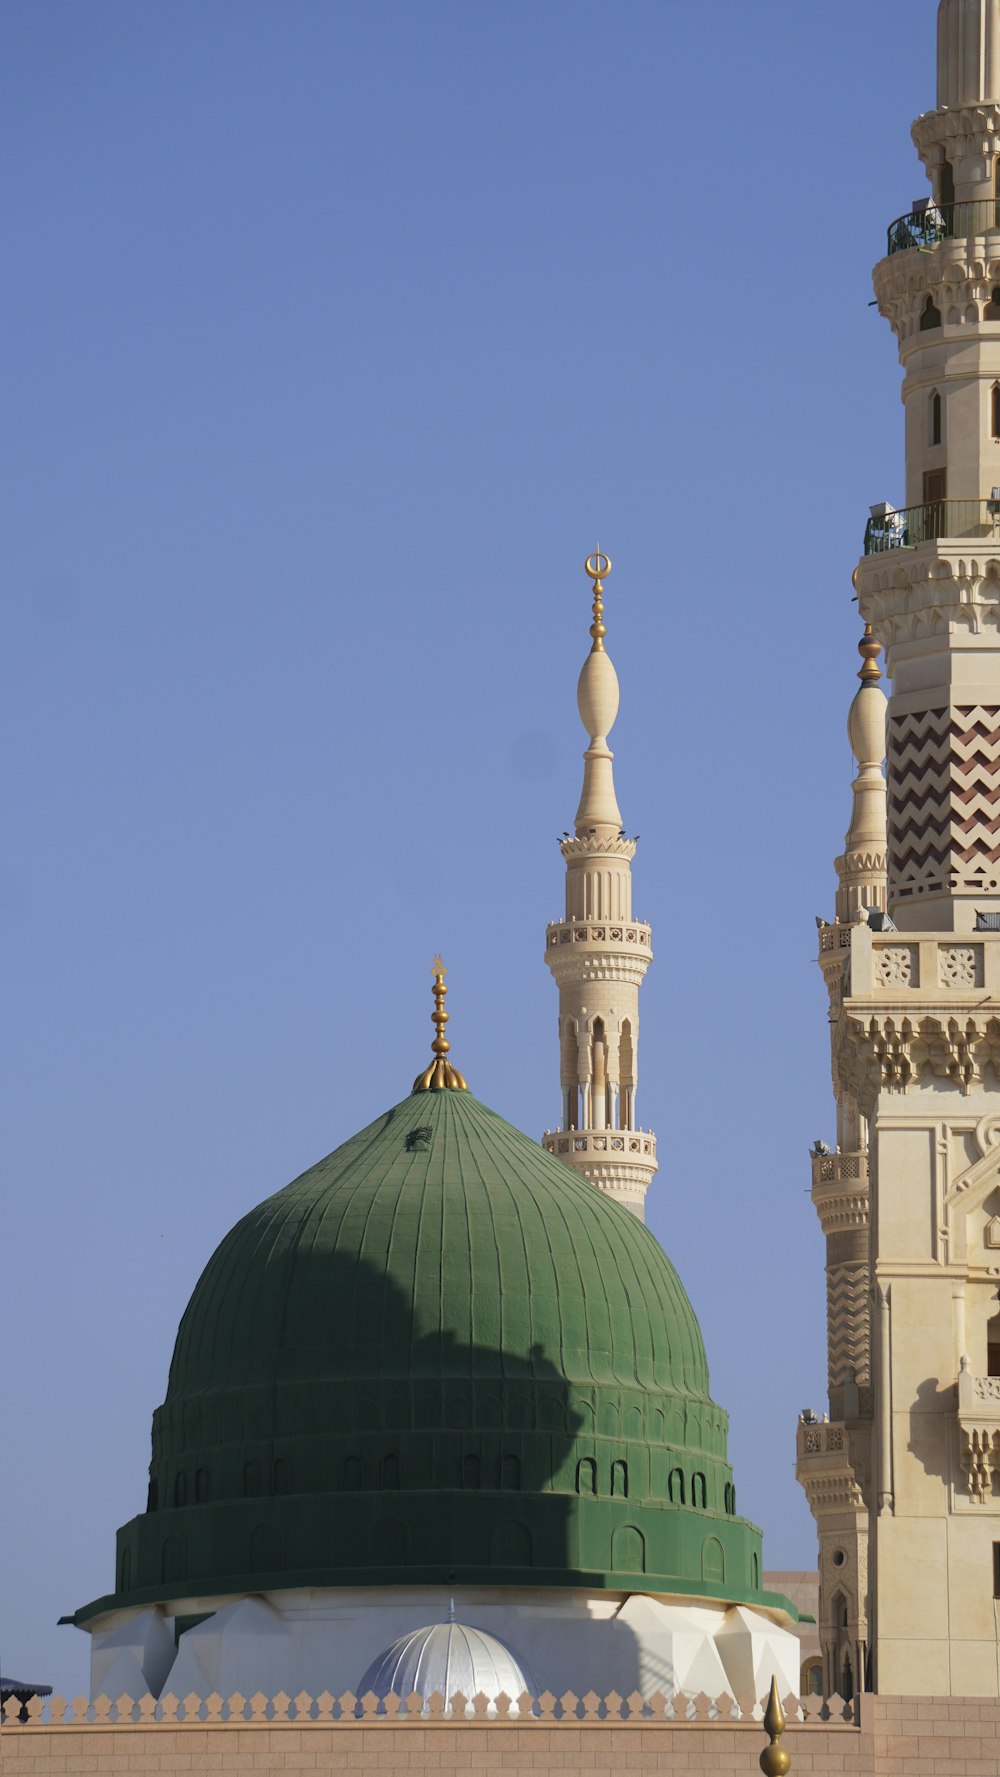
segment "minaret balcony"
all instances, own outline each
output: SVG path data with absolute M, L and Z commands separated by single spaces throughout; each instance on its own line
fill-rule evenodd
M 583 1162 L 588 1159 L 645 1164 L 652 1171 L 656 1169 L 656 1138 L 651 1132 L 639 1130 L 602 1129 L 593 1131 L 577 1130 L 549 1132 L 544 1136 L 542 1145 L 547 1152 L 565 1160 Z
M 849 1232 L 867 1228 L 869 1220 L 869 1183 L 867 1154 L 861 1151 L 839 1152 L 828 1154 L 814 1154 L 812 1158 L 812 1198 L 825 1235 Z
M 1000 228 L 1000 201 L 991 197 L 939 206 L 929 202 L 894 220 L 887 230 L 887 257 L 904 251 L 925 249 L 945 240 L 975 237 Z
M 556 922 L 547 926 L 545 959 L 554 977 L 561 985 L 602 981 L 616 981 L 633 986 L 640 985 L 652 960 L 651 928 L 647 924 L 631 921 L 573 921 Z
M 651 930 L 650 925 L 638 922 L 598 921 L 591 923 L 574 921 L 570 922 L 554 922 L 547 927 L 547 948 L 552 949 L 562 945 L 591 944 L 651 949 Z
M 867 523 L 864 542 L 865 557 L 897 550 L 906 550 L 943 539 L 985 539 L 1000 540 L 1000 500 L 971 500 L 945 499 L 901 509 L 885 505 L 874 509 Z
M 849 1430 L 844 1422 L 833 1423 L 803 1414 L 798 1423 L 796 1445 L 796 1474 L 807 1495 L 813 1514 L 817 1519 L 829 1515 L 862 1512 L 865 1508 L 865 1502 L 851 1458 Z
M 970 1499 L 976 1504 L 997 1503 L 997 1495 L 1000 1491 L 1000 1378 L 973 1376 L 967 1358 L 962 1357 L 958 1382 L 958 1416 L 960 1439 L 960 1459 Z

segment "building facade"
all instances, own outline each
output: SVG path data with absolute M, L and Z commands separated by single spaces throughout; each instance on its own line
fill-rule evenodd
M 862 688 L 851 707 L 850 736 L 859 768 L 833 923 L 820 923 L 820 964 L 829 993 L 838 1145 L 813 1153 L 813 1196 L 827 1242 L 830 1418 L 804 1417 L 798 1429 L 798 1469 L 820 1532 L 821 1638 L 828 1685 L 870 1684 L 897 1696 L 998 1696 L 1000 1683 L 1000 0 L 941 0 L 938 15 L 938 106 L 915 121 L 912 135 L 931 184 L 930 196 L 892 224 L 874 279 L 878 309 L 894 328 L 903 372 L 906 490 L 900 506 L 873 505 L 855 585 L 866 630 Z M 892 689 L 887 706 L 877 681 L 877 643 L 883 646 Z

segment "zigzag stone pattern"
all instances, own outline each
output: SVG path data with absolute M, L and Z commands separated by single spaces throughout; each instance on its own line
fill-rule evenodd
M 866 1387 L 870 1382 L 870 1274 L 867 1262 L 859 1265 L 828 1267 L 827 1276 L 828 1356 L 830 1386 L 833 1391 L 847 1377 Z
M 917 895 L 957 889 L 994 891 L 1000 881 L 1000 707 L 976 704 L 890 716 L 888 735 L 888 819 L 890 902 L 904 901 Z

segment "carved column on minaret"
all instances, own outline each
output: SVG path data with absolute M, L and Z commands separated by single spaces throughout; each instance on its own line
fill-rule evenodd
M 544 1135 L 543 1146 L 642 1219 L 646 1191 L 657 1166 L 655 1136 L 635 1126 L 639 1022 L 638 991 L 652 957 L 650 926 L 633 919 L 631 869 L 637 841 L 626 837 L 616 797 L 608 735 L 618 714 L 620 685 L 604 644 L 603 582 L 611 570 L 610 560 L 599 552 L 587 559 L 586 570 L 594 584 L 592 647 L 580 674 L 577 705 L 588 737 L 583 788 L 572 835 L 559 842 L 566 867 L 565 917 L 547 928 L 546 959 L 559 989 L 559 1034 L 562 1128 Z

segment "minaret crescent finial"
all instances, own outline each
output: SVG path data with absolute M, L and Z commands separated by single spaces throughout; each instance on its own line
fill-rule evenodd
M 432 1048 L 435 1059 L 427 1069 L 419 1075 L 414 1082 L 413 1091 L 445 1089 L 467 1090 L 467 1081 L 447 1059 L 451 1046 L 444 1033 L 449 1016 L 443 1005 L 448 991 L 445 982 L 446 969 L 441 956 L 436 956 L 433 965 L 435 1007 L 432 1017 L 436 1032 Z
M 592 652 L 604 652 L 604 638 L 607 632 L 603 619 L 604 614 L 603 597 L 603 580 L 612 572 L 612 563 L 609 557 L 601 552 L 598 544 L 596 551 L 585 560 L 585 571 L 594 583 L 593 622 L 590 631 L 593 642 Z

